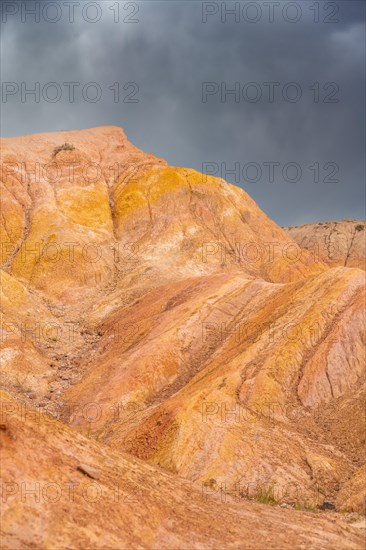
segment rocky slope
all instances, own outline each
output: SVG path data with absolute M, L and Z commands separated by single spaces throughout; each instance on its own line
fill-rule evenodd
M 360 548 L 363 538 L 360 531 L 346 526 L 336 516 L 329 519 L 317 515 L 285 510 L 278 511 L 268 506 L 251 503 L 239 503 L 235 495 L 223 500 L 211 493 L 204 494 L 193 484 L 166 473 L 128 455 L 116 452 L 75 432 L 58 421 L 52 421 L 41 413 L 36 416 L 13 400 L 9 395 L 2 394 L 2 421 L 0 433 L 2 456 L 3 496 L 2 501 L 2 548 L 165 548 L 243 548 L 243 540 L 247 549 L 270 548 Z
M 216 178 L 206 176 L 189 169 L 168 167 L 165 161 L 134 148 L 120 128 L 106 127 L 1 140 L 2 230 L 2 299 L 1 379 L 11 401 L 64 423 L 51 422 L 44 429 L 33 423 L 17 423 L 16 428 L 29 442 L 27 460 L 15 458 L 19 450 L 4 423 L 4 451 L 10 462 L 6 474 L 15 479 L 45 480 L 43 471 L 66 480 L 72 463 L 90 461 L 100 469 L 105 457 L 111 457 L 107 486 L 117 483 L 122 471 L 135 468 L 143 493 L 152 483 L 158 489 L 135 510 L 120 508 L 127 522 L 99 503 L 86 507 L 97 527 L 93 534 L 87 527 L 81 499 L 73 511 L 65 512 L 66 528 L 57 523 L 64 507 L 43 504 L 31 509 L 37 520 L 50 522 L 44 535 L 30 515 L 25 536 L 19 530 L 27 509 L 14 497 L 6 519 L 6 544 L 10 547 L 118 547 L 118 540 L 128 548 L 242 547 L 243 534 L 248 548 L 288 547 L 280 522 L 287 521 L 302 535 L 297 542 L 288 534 L 293 548 L 360 548 L 358 536 L 339 526 L 337 542 L 323 516 L 365 512 L 363 407 L 365 388 L 364 275 L 353 252 L 360 230 L 355 230 L 347 261 L 330 268 L 327 258 L 274 224 L 244 191 Z M 228 532 L 217 525 L 210 534 L 211 515 L 227 514 Z M 273 519 L 273 527 L 257 529 L 253 541 L 248 535 L 265 514 Z M 226 501 L 208 514 L 203 495 Z M 161 502 L 166 503 L 164 523 L 156 508 Z M 248 499 L 276 505 L 274 509 L 259 507 Z M 287 507 L 309 511 L 294 514 Z M 190 514 L 198 514 L 192 529 Z M 124 532 L 131 522 L 134 526 L 130 534 Z M 238 502 L 231 508 L 232 492 Z M 328 507 L 338 512 L 319 512 Z
M 366 222 L 363 220 L 345 220 L 338 222 L 320 222 L 316 224 L 306 224 L 299 226 L 287 227 L 285 229 L 301 248 L 310 251 L 318 257 L 323 262 L 333 267 L 338 265 L 366 269 Z

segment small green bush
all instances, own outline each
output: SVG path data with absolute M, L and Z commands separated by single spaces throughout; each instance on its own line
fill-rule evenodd
M 356 231 L 363 231 L 365 226 L 361 224 L 358 224 L 355 228 Z
M 75 147 L 71 144 L 67 143 L 63 143 L 65 144 L 59 146 L 55 148 L 53 152 L 53 156 L 56 156 L 59 152 L 64 150 L 69 151 L 71 151 L 75 149 Z
M 278 504 L 278 502 L 275 497 L 273 491 L 273 487 L 271 487 L 255 496 L 255 500 L 260 503 L 265 504 L 274 505 Z

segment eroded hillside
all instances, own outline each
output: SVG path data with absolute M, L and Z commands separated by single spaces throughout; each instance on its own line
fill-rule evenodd
M 364 220 L 345 220 L 337 222 L 320 222 L 316 224 L 306 224 L 299 226 L 284 228 L 297 243 L 301 247 L 314 253 L 324 262 L 333 267 L 338 265 L 350 267 L 366 268 L 366 224 Z
M 27 548 L 27 539 L 37 546 L 88 547 L 139 548 L 241 548 L 244 537 L 247 548 L 362 548 L 359 531 L 343 523 L 365 512 L 364 466 L 365 330 L 365 273 L 359 268 L 364 258 L 357 231 L 343 256 L 348 260 L 334 266 L 295 231 L 286 232 L 269 219 L 243 190 L 190 169 L 169 167 L 165 161 L 135 148 L 118 127 L 1 139 L 2 173 L 2 304 L 1 379 L 8 394 L 5 398 L 10 425 L 4 420 L 5 482 L 46 481 L 56 476 L 67 480 L 79 461 L 106 471 L 106 485 L 111 489 L 127 470 L 144 495 L 137 508 L 124 503 L 117 511 L 100 503 L 85 508 L 81 499 L 66 512 L 60 502 L 31 504 L 29 515 L 17 492 L 9 495 L 5 509 L 5 542 L 9 548 Z M 42 427 L 19 417 L 19 406 L 59 420 Z M 225 517 L 228 527 L 212 526 L 217 516 Z M 17 454 L 26 437 L 26 458 Z M 87 527 L 87 515 L 92 515 L 96 530 Z M 65 527 L 57 525 L 59 515 L 64 513 Z M 328 513 L 338 526 L 324 519 Z M 205 502 L 208 493 L 216 504 Z

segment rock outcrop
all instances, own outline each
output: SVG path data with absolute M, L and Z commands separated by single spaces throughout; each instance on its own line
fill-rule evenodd
M 287 227 L 285 229 L 301 248 L 310 251 L 323 262 L 333 267 L 338 266 L 357 267 L 362 269 L 366 269 L 366 222 L 363 220 L 344 220 L 337 222 L 321 222 L 314 224 L 306 224 L 299 226 Z
M 345 523 L 335 532 L 323 515 L 365 512 L 364 468 L 365 328 L 364 324 L 365 276 L 361 266 L 360 222 L 353 226 L 339 245 L 344 259 L 333 264 L 294 229 L 284 230 L 271 221 L 245 192 L 220 179 L 183 168 L 169 167 L 165 161 L 134 148 L 120 128 L 105 127 L 90 130 L 63 132 L 2 140 L 2 302 L 1 379 L 14 409 L 13 428 L 3 424 L 4 450 L 7 458 L 6 481 L 63 479 L 86 477 L 112 488 L 124 471 L 132 470 L 130 482 L 140 487 L 143 495 L 138 510 L 124 505 L 117 514 L 110 505 L 83 505 L 81 497 L 73 511 L 63 512 L 62 504 L 37 503 L 26 520 L 26 508 L 11 494 L 5 512 L 5 541 L 9 548 L 27 548 L 27 537 L 33 546 L 118 547 L 118 540 L 127 547 L 161 548 L 239 548 L 263 517 L 269 526 L 255 534 L 246 548 L 296 547 L 291 533 L 299 530 L 298 548 L 361 548 L 355 531 L 345 536 Z M 44 427 L 18 419 L 18 407 L 51 421 Z M 210 532 L 214 515 L 224 518 L 230 527 L 225 533 L 220 523 Z M 20 437 L 27 440 L 27 454 L 18 459 Z M 87 514 L 93 514 L 94 533 L 85 525 Z M 273 511 L 248 500 L 278 505 Z M 297 514 L 285 507 L 315 511 Z M 328 502 L 337 512 L 321 512 Z M 159 502 L 163 502 L 165 518 L 158 511 Z M 206 496 L 212 497 L 216 504 L 206 505 Z M 48 519 L 43 536 L 40 524 Z M 280 522 L 294 525 L 284 530 Z

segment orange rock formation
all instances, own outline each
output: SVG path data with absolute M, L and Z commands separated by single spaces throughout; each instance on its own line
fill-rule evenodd
M 241 548 L 245 538 L 247 548 L 362 548 L 360 532 L 344 522 L 365 512 L 364 465 L 365 330 L 364 323 L 365 282 L 360 230 L 353 225 L 345 239 L 337 240 L 343 260 L 333 265 L 324 254 L 318 254 L 308 236 L 299 228 L 282 229 L 269 219 L 242 189 L 190 169 L 169 167 L 165 161 L 135 148 L 118 127 L 101 128 L 1 139 L 2 161 L 2 304 L 1 379 L 6 391 L 2 432 L 5 469 L 4 543 L 7 548 L 47 547 L 170 548 Z M 120 482 L 127 499 L 137 487 L 141 494 L 138 506 L 126 502 L 86 502 L 81 495 L 70 505 L 61 500 L 23 503 L 20 497 L 22 481 L 43 482 L 79 480 L 96 478 L 108 493 Z M 307 510 L 298 513 L 285 507 Z M 337 511 L 319 511 L 329 506 Z M 324 517 L 329 513 L 336 525 Z

